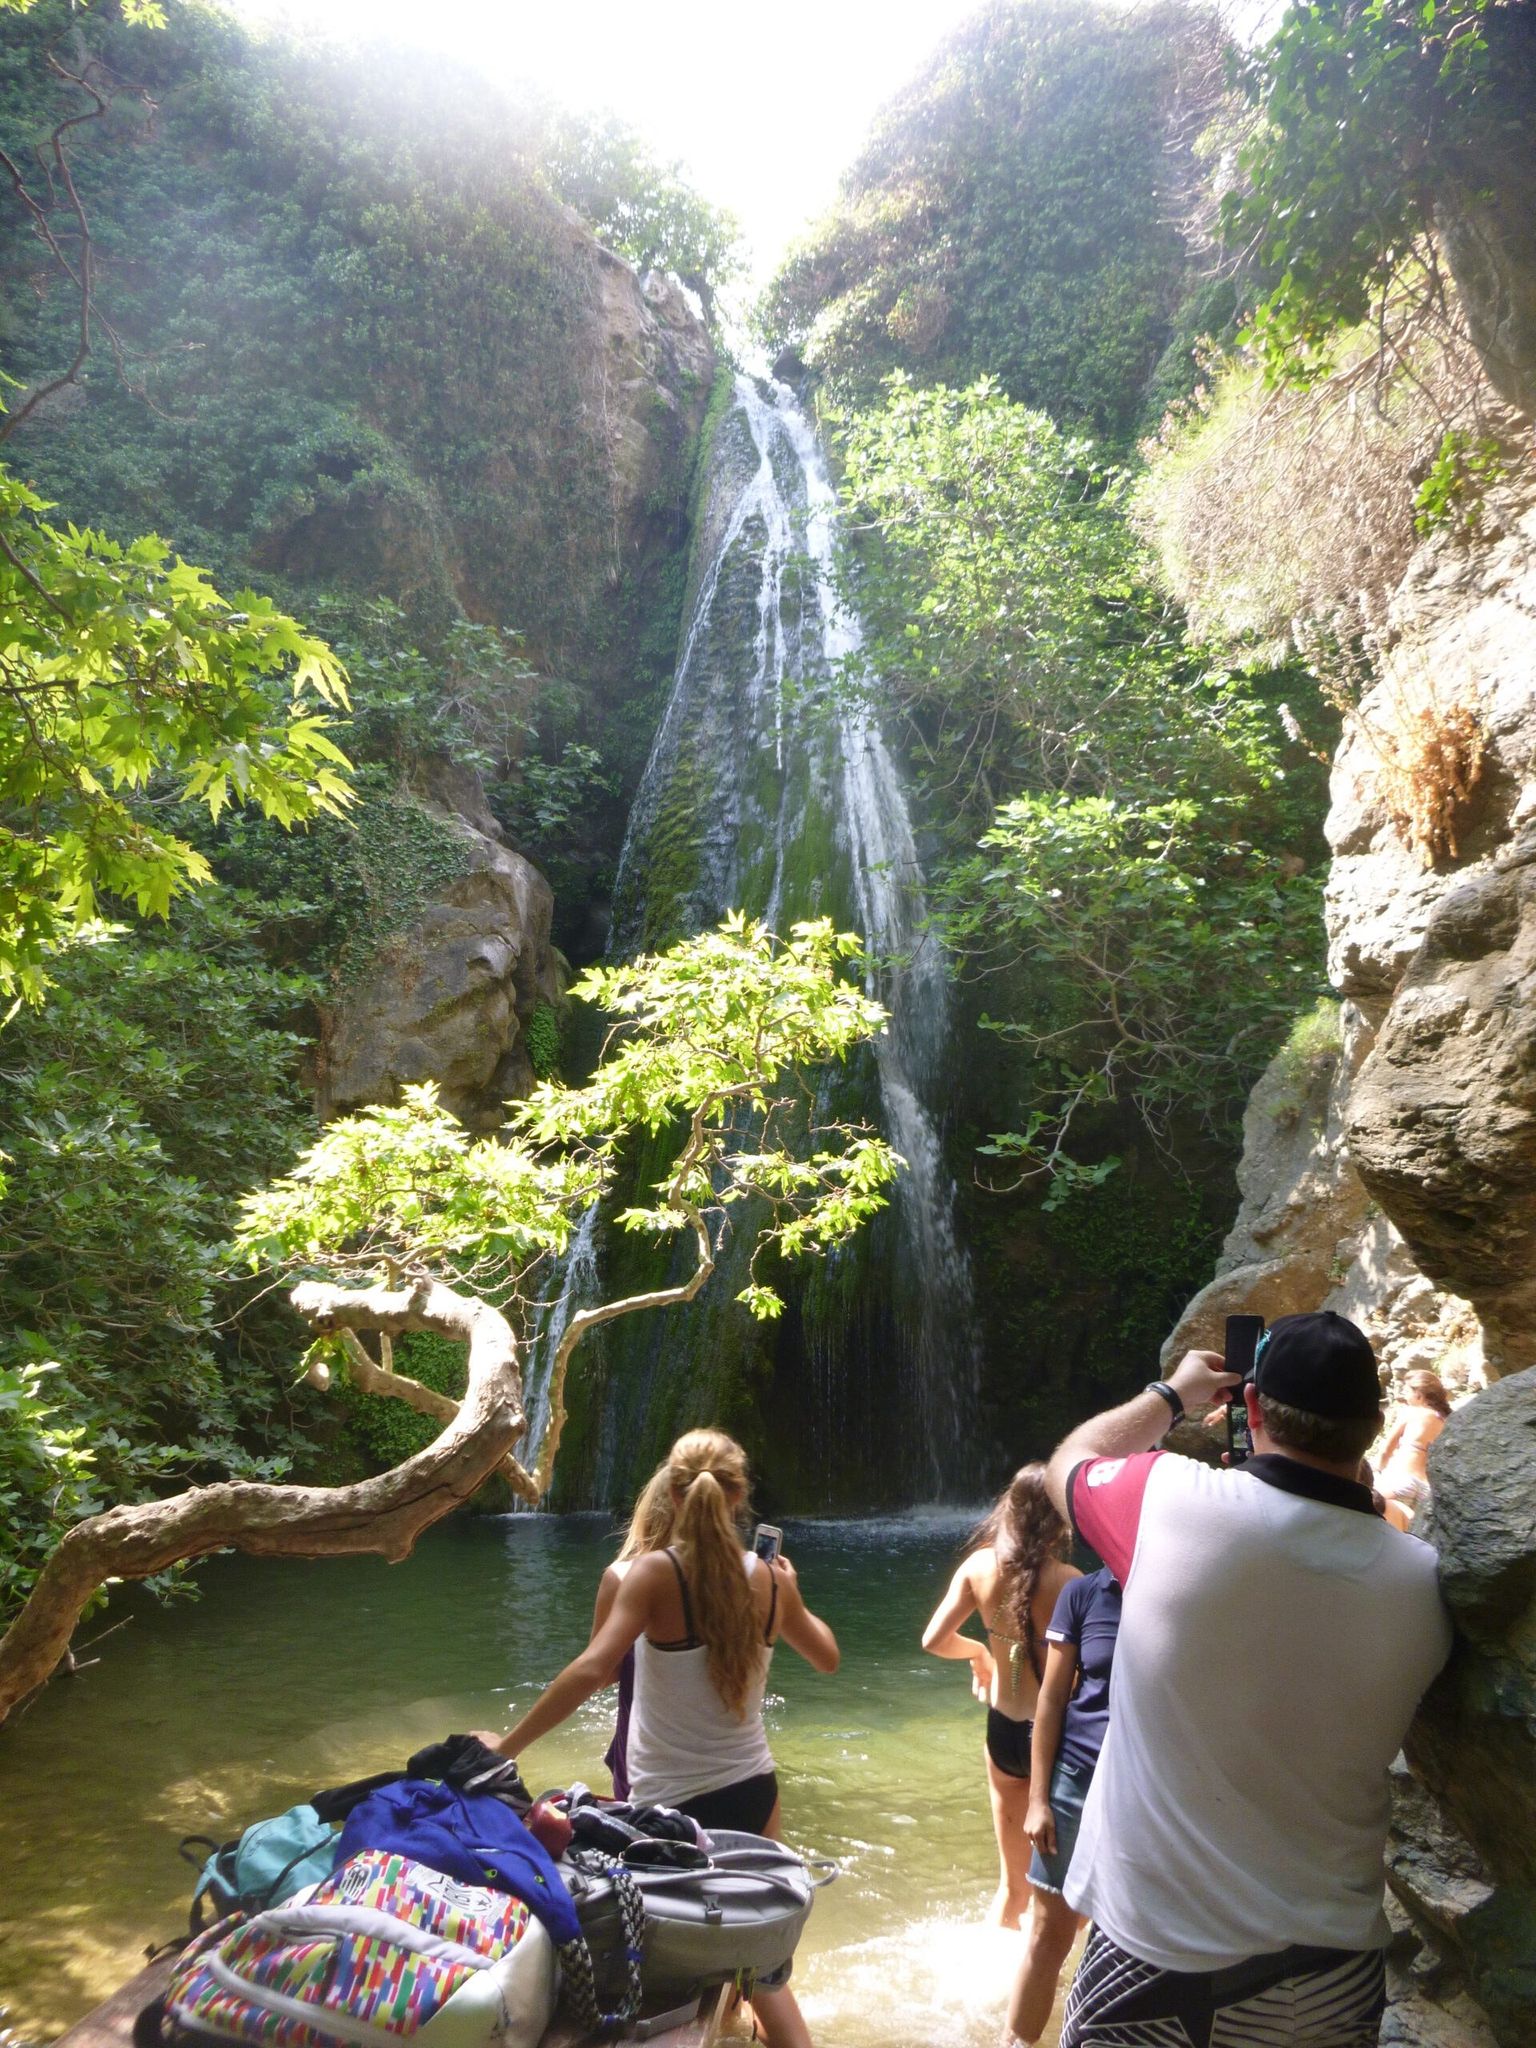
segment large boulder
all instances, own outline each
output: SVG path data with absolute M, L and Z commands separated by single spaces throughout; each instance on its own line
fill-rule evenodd
M 445 1105 L 472 1130 L 494 1130 L 503 1120 L 505 1101 L 527 1094 L 535 1079 L 527 1029 L 541 1005 L 555 1011 L 563 1000 L 562 963 L 550 941 L 553 892 L 537 868 L 455 811 L 433 809 L 439 823 L 462 842 L 463 872 L 439 886 L 411 924 L 388 939 L 338 1000 L 324 1008 L 317 1064 L 317 1107 L 326 1118 L 372 1103 L 394 1102 L 406 1084 L 436 1081 Z
M 1394 996 L 1373 1051 L 1351 1090 L 1346 1119 L 1351 1157 L 1363 1183 L 1396 1223 L 1424 1274 L 1471 1300 L 1484 1324 L 1491 1368 L 1508 1372 L 1536 1362 L 1536 825 L 1525 828 L 1508 854 L 1443 897 Z
M 1506 2048 L 1532 2048 L 1536 2041 L 1536 1374 L 1524 1374 L 1497 1384 L 1457 1411 L 1429 1456 L 1434 1501 L 1425 1533 L 1441 1556 L 1441 1585 L 1458 1631 L 1451 1661 L 1427 1697 L 1409 1737 L 1408 1757 L 1461 1833 L 1477 1846 L 1478 1864 L 1444 1894 L 1440 1928 Z M 1494 1889 L 1478 1891 L 1484 1877 Z
M 1315 1045 L 1287 1046 L 1277 1055 L 1256 1086 L 1245 1111 L 1243 1152 L 1237 1172 L 1242 1204 L 1218 1259 L 1215 1277 L 1189 1304 L 1163 1348 L 1165 1367 L 1190 1347 L 1221 1349 L 1226 1316 L 1259 1313 L 1269 1322 L 1281 1315 L 1317 1307 L 1336 1282 L 1364 1227 L 1370 1200 L 1350 1165 L 1344 1147 L 1342 1107 L 1350 1080 L 1369 1046 L 1370 1030 L 1354 1006 L 1345 1006 L 1337 1037 L 1319 1034 Z
M 1337 991 L 1379 1022 L 1439 903 L 1463 876 L 1491 865 L 1536 804 L 1536 699 L 1531 670 L 1532 619 L 1536 616 L 1536 484 L 1528 476 L 1490 492 L 1477 545 L 1444 533 L 1424 543 L 1415 554 L 1375 638 L 1378 674 L 1347 723 L 1333 766 L 1327 831 L 1332 857 L 1326 891 L 1330 979 Z M 1438 765 L 1422 741 L 1446 713 L 1474 711 L 1483 748 L 1473 787 L 1453 811 L 1455 849 L 1411 844 L 1401 814 L 1423 800 Z

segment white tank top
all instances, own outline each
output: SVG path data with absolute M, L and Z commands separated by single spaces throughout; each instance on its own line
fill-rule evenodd
M 635 1643 L 635 1678 L 626 1752 L 631 1798 L 639 1802 L 674 1804 L 765 1774 L 775 1768 L 762 1721 L 763 1695 L 772 1652 L 770 1644 L 762 1647 L 758 1668 L 740 1718 L 727 1709 L 709 1676 L 706 1646 L 661 1651 L 642 1634 Z M 750 1579 L 760 1563 L 755 1555 L 746 1554 L 743 1566 Z

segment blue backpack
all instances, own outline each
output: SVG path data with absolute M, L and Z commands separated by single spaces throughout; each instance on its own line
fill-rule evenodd
M 208 1837 L 190 1836 L 181 1841 L 180 1853 L 196 1867 L 200 1859 L 190 1852 L 195 1848 L 211 1850 L 203 1862 L 191 1904 L 190 1923 L 193 1935 L 201 1932 L 209 1916 L 216 1921 L 235 1911 L 258 1912 L 286 1901 L 303 1888 L 331 1876 L 338 1830 L 320 1819 L 313 1805 L 301 1804 L 248 1827 L 240 1837 L 219 1847 Z

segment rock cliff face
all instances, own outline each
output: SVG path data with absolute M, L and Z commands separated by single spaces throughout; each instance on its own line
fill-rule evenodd
M 562 575 L 562 604 L 548 616 L 518 614 L 533 657 L 592 695 L 616 702 L 633 691 L 636 618 L 657 613 L 657 589 L 686 544 L 685 506 L 694 450 L 709 395 L 714 359 L 709 333 L 677 282 L 652 273 L 640 278 L 628 264 L 600 247 L 573 214 L 566 217 L 572 271 L 584 268 L 592 285 L 571 354 L 584 395 L 584 438 L 568 447 L 512 445 L 490 455 L 486 477 L 525 553 L 549 553 L 571 543 L 560 531 L 559 470 L 581 465 L 606 500 L 600 546 L 579 548 Z M 395 1100 L 407 1084 L 435 1080 L 448 1107 L 474 1130 L 496 1129 L 506 1100 L 526 1093 L 535 1079 L 527 1035 L 538 1009 L 559 1009 L 566 969 L 551 940 L 552 893 L 540 870 L 507 845 L 473 770 L 440 761 L 421 771 L 420 800 L 464 845 L 464 872 L 442 887 L 409 928 L 393 936 L 344 995 L 325 1010 L 316 1068 L 318 1108 L 327 1118 L 372 1102 Z M 497 617 L 507 593 L 477 590 L 458 566 L 454 593 L 471 615 Z
M 563 963 L 550 942 L 553 894 L 539 869 L 503 844 L 487 813 L 481 830 L 461 810 L 429 806 L 464 845 L 464 873 L 444 884 L 410 927 L 388 940 L 344 997 L 324 1010 L 316 1066 L 317 1107 L 326 1118 L 376 1102 L 395 1102 L 406 1085 L 434 1080 L 447 1107 L 473 1130 L 495 1130 L 502 1121 L 502 1104 L 529 1091 L 536 1076 L 528 1045 L 530 1024 L 541 1007 L 556 1013 L 565 993 Z
M 1418 1366 L 1438 1369 L 1461 1403 L 1430 1458 L 1434 1504 L 1429 1524 L 1459 1635 L 1453 1660 L 1423 1706 L 1396 1793 L 1388 1876 L 1397 1902 L 1397 1968 L 1384 2042 L 1471 2043 L 1536 2044 L 1536 1373 L 1536 1190 L 1536 484 L 1530 470 L 1491 501 L 1481 536 L 1424 543 L 1392 603 L 1377 681 L 1353 717 L 1333 768 L 1327 908 L 1331 977 L 1341 999 L 1338 1045 L 1297 1073 L 1294 1055 L 1282 1055 L 1254 1093 L 1246 1121 L 1240 1211 L 1212 1282 L 1189 1306 L 1167 1349 L 1220 1342 L 1224 1315 L 1333 1306 L 1368 1328 L 1393 1384 Z

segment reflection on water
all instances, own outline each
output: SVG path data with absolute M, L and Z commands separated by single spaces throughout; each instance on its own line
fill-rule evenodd
M 221 1839 L 325 1786 L 402 1762 L 412 1749 L 453 1729 L 505 1725 L 585 1638 L 597 1579 L 614 1539 L 602 1517 L 466 1520 L 431 1533 L 402 1566 L 360 1558 L 304 1564 L 222 1557 L 205 1568 L 202 1602 L 167 1612 L 143 1609 L 103 1647 L 100 1664 L 47 1690 L 0 1738 L 0 2003 L 24 2037 L 46 2040 L 137 1969 L 145 1947 L 183 1927 L 193 1872 L 176 1856 L 179 1837 L 195 1831 Z M 994 2048 L 1018 1940 L 979 1925 L 996 1876 L 981 1756 L 982 1724 L 962 1665 L 924 1658 L 916 1640 L 963 1540 L 969 1517 L 945 1514 L 790 1525 L 785 1539 L 811 1603 L 835 1626 L 845 1654 L 839 1674 L 823 1679 L 785 1650 L 775 1658 L 768 1716 L 790 1838 L 839 1862 L 844 1876 L 821 1895 L 800 1950 L 796 1976 L 820 2048 Z M 611 1701 L 604 1695 L 525 1757 L 532 1790 L 581 1778 L 607 1788 L 599 1760 L 611 1727 Z

